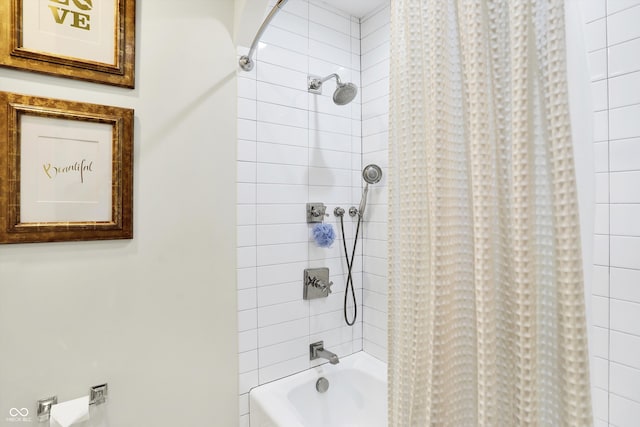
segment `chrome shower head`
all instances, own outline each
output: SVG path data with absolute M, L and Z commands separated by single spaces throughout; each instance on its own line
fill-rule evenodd
M 362 196 L 358 211 L 360 218 L 362 218 L 366 207 L 369 184 L 375 184 L 379 182 L 382 178 L 382 172 L 381 168 L 377 165 L 373 164 L 369 164 L 363 169 L 362 176 L 366 184 Z
M 332 78 L 336 78 L 336 89 L 333 95 L 333 100 L 336 105 L 345 105 L 351 102 L 357 96 L 357 86 L 351 82 L 343 83 L 338 75 L 334 73 L 323 78 L 315 76 L 308 76 L 308 91 L 317 94 L 322 94 L 322 84 L 326 81 Z
M 381 180 L 382 176 L 382 170 L 378 165 L 374 164 L 369 164 L 363 169 L 362 176 L 365 181 L 369 184 L 376 184 Z
M 338 84 L 336 90 L 334 91 L 333 98 L 334 103 L 338 105 L 345 105 L 351 102 L 356 97 L 357 93 L 357 87 L 353 83 L 347 82 L 349 83 Z

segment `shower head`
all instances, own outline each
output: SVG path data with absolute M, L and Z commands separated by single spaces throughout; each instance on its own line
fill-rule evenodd
M 369 184 L 375 184 L 379 182 L 382 178 L 382 172 L 381 168 L 377 165 L 373 164 L 369 164 L 363 169 L 362 176 L 366 184 L 362 196 L 358 211 L 360 218 L 362 218 L 366 207 L 368 190 L 369 190 Z
M 308 76 L 308 91 L 317 94 L 322 94 L 322 84 L 326 81 L 332 78 L 336 78 L 336 89 L 333 95 L 333 100 L 336 105 L 345 105 L 351 102 L 357 96 L 357 86 L 351 82 L 343 83 L 338 75 L 334 73 L 323 78 L 315 76 Z
M 382 176 L 382 170 L 378 165 L 374 164 L 369 164 L 363 169 L 362 176 L 365 181 L 369 184 L 376 184 L 381 180 Z
M 334 91 L 333 98 L 334 103 L 338 105 L 345 105 L 349 103 L 356 97 L 357 93 L 357 87 L 353 83 L 347 82 L 349 83 L 338 84 L 336 90 Z

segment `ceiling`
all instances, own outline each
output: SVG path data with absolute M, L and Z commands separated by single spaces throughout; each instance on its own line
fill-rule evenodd
M 362 17 L 366 15 L 381 6 L 382 4 L 389 3 L 389 0 L 321 0 L 324 2 L 338 9 L 348 13 L 353 16 Z

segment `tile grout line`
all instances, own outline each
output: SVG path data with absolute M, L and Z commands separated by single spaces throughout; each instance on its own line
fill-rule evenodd
M 606 101 L 607 111 L 607 174 L 608 193 L 607 195 L 608 225 L 608 264 L 607 268 L 608 276 L 608 293 L 607 297 L 608 307 L 608 323 L 607 328 L 608 332 L 607 336 L 608 340 L 607 359 L 607 424 L 610 420 L 611 392 L 611 321 L 611 224 L 611 177 L 610 173 L 611 169 L 611 145 L 610 138 L 611 134 L 610 105 L 610 96 L 609 55 L 608 28 L 609 17 L 607 12 L 609 0 L 604 0 L 605 6 L 605 15 L 604 19 L 605 29 L 605 56 L 606 62 L 605 67 L 606 73 L 606 89 L 607 97 Z
M 307 32 L 308 36 L 307 43 L 309 54 L 311 50 L 311 40 L 310 36 L 311 26 L 311 5 L 308 1 L 307 6 Z M 306 340 L 308 346 L 311 342 L 311 304 L 307 300 L 307 329 Z M 311 129 L 311 122 L 310 119 L 307 131 L 307 170 L 309 170 L 309 166 L 311 163 L 310 137 Z M 310 194 L 310 174 L 307 172 L 307 202 L 309 202 Z M 310 69 L 311 55 L 307 54 L 307 77 L 311 73 Z M 310 241 L 307 245 L 307 255 L 306 264 L 309 265 L 309 247 Z M 311 98 L 307 98 L 308 111 L 311 110 L 310 106 Z M 308 367 L 310 367 L 310 359 L 308 362 Z M 306 115 L 310 116 L 309 111 Z M 308 229 L 308 222 L 307 227 Z

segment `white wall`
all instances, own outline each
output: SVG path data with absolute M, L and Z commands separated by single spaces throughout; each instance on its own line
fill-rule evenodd
M 370 186 L 369 196 L 364 233 L 363 288 L 363 346 L 365 351 L 382 360 L 387 361 L 387 180 L 388 174 L 389 70 L 390 7 L 385 5 L 363 18 L 361 23 L 362 41 L 361 45 L 362 57 L 362 157 L 363 167 L 371 163 L 378 164 L 383 170 L 383 178 L 380 183 Z
M 10 407 L 28 408 L 34 422 L 18 424 L 36 426 L 35 400 L 54 394 L 62 401 L 86 395 L 89 386 L 109 382 L 108 418 L 112 427 L 228 426 L 237 424 L 237 333 L 235 314 L 235 213 L 235 115 L 236 97 L 235 50 L 232 40 L 233 0 L 184 0 L 177 8 L 175 1 L 138 1 L 137 19 L 136 90 L 130 90 L 4 69 L 0 69 L 0 90 L 42 96 L 135 108 L 134 240 L 69 243 L 0 245 L 0 425 L 17 425 L 6 420 Z
M 640 1 L 594 0 L 585 3 L 586 41 L 589 60 L 593 103 L 594 143 L 596 175 L 596 206 L 594 248 L 594 278 L 592 292 L 592 301 L 594 338 L 592 342 L 593 400 L 597 426 L 636 426 L 640 417 L 640 229 L 637 222 L 640 217 L 640 120 L 640 26 Z
M 240 390 L 241 422 L 248 423 L 248 392 L 251 387 L 306 369 L 319 363 L 309 361 L 309 343 L 324 339 L 326 348 L 342 357 L 362 349 L 362 314 L 361 241 L 353 270 L 359 306 L 358 321 L 352 328 L 344 324 L 342 308 L 347 269 L 340 241 L 336 241 L 331 249 L 319 248 L 310 239 L 310 226 L 306 224 L 305 206 L 307 202 L 324 202 L 331 216 L 325 219 L 339 232 L 339 223 L 331 212 L 339 205 L 346 209 L 359 203 L 361 190 L 360 163 L 361 143 L 360 96 L 347 106 L 336 106 L 331 99 L 336 81 L 328 81 L 321 96 L 309 94 L 307 90 L 307 74 L 326 75 L 337 72 L 344 81 L 352 81 L 360 87 L 359 21 L 318 2 L 297 0 L 288 2 L 262 37 L 255 68 L 251 73 L 239 73 L 238 128 L 238 294 Z M 333 292 L 328 298 L 310 301 L 302 300 L 302 280 L 305 267 L 330 267 Z M 349 247 L 353 243 L 354 220 L 346 215 L 345 223 Z M 248 48 L 238 48 L 238 54 L 245 54 Z

